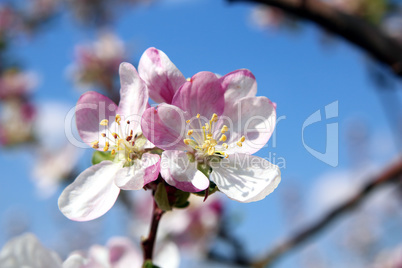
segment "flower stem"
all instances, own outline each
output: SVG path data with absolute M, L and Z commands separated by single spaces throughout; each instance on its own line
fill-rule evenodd
M 155 242 L 156 239 L 158 226 L 161 218 L 164 212 L 163 210 L 159 208 L 154 199 L 153 201 L 153 208 L 152 219 L 149 234 L 147 238 L 142 241 L 142 247 L 143 251 L 144 263 L 149 260 L 152 261 Z

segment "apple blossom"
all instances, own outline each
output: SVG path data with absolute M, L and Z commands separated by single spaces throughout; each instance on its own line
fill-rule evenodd
M 269 139 L 274 129 L 276 117 L 276 106 L 267 97 L 256 97 L 256 83 L 253 74 L 247 70 L 237 70 L 219 78 L 215 74 L 208 72 L 200 72 L 184 83 L 177 89 L 172 98 L 171 104 L 163 103 L 156 108 L 152 107 L 145 111 L 142 120 L 142 129 L 145 136 L 158 147 L 165 150 L 162 154 L 161 174 L 168 184 L 187 192 L 199 192 L 209 187 L 210 180 L 216 184 L 218 189 L 234 200 L 242 202 L 249 202 L 261 200 L 275 189 L 280 181 L 280 171 L 278 167 L 261 158 L 251 155 L 263 147 Z M 177 68 L 160 52 L 149 57 L 155 64 L 149 64 L 148 68 L 157 68 L 153 73 L 159 74 L 163 73 L 168 74 L 177 73 Z M 170 95 L 171 91 L 165 94 L 164 90 L 170 88 L 166 84 L 176 84 L 177 76 L 166 76 L 166 83 L 161 85 L 158 81 L 153 81 L 160 79 L 160 75 L 142 76 L 148 85 L 159 85 L 157 92 L 158 96 Z
M 66 266 L 62 265 L 62 261 L 56 252 L 46 249 L 33 234 L 27 233 L 12 239 L 5 244 L 0 253 L 0 267 L 5 268 L 19 268 L 23 267 L 38 268 L 73 268 L 70 266 Z
M 139 190 L 146 184 L 157 179 L 159 172 L 160 156 L 149 152 L 151 145 L 141 133 L 140 120 L 142 114 L 148 105 L 148 93 L 145 85 L 132 65 L 127 63 L 122 63 L 119 70 L 121 83 L 120 102 L 118 106 L 108 98 L 96 92 L 87 92 L 80 97 L 76 109 L 76 121 L 79 134 L 83 141 L 99 151 L 108 151 L 114 157 L 113 161 L 105 160 L 88 168 L 77 177 L 75 181 L 64 190 L 59 199 L 59 207 L 63 214 L 70 219 L 78 221 L 88 221 L 101 216 L 111 208 L 119 195 L 120 189 L 129 190 Z
M 79 252 L 72 253 L 65 262 L 69 264 L 74 260 L 76 266 L 72 265 L 68 268 L 141 268 L 143 263 L 141 251 L 134 245 L 130 239 L 123 237 L 113 237 L 108 241 L 106 246 L 96 245 L 91 246 L 87 253 Z M 168 243 L 164 243 L 161 247 L 156 249 L 155 256 L 153 263 L 163 265 L 159 267 L 170 268 L 178 268 L 180 261 L 179 250 L 175 244 L 170 242 Z

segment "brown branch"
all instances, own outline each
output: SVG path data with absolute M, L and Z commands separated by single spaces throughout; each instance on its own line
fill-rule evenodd
M 399 181 L 402 175 L 402 159 L 399 160 L 374 179 L 366 184 L 358 193 L 348 200 L 334 209 L 325 216 L 323 218 L 306 229 L 301 231 L 294 236 L 284 241 L 267 253 L 264 258 L 253 262 L 252 267 L 261 268 L 270 265 L 286 253 L 293 249 L 297 246 L 311 238 L 326 227 L 341 215 L 357 206 L 362 201 L 375 189 L 384 184 Z
M 161 208 L 160 210 L 154 199 L 153 204 L 154 202 L 153 210 L 152 219 L 149 233 L 148 238 L 144 239 L 141 244 L 142 244 L 144 262 L 148 260 L 152 261 L 155 242 L 156 239 L 158 226 L 161 218 L 164 212 Z
M 389 36 L 380 29 L 362 18 L 344 13 L 335 9 L 323 1 L 319 0 L 226 0 L 230 2 L 254 2 L 276 7 L 299 18 L 307 20 L 315 23 L 319 26 L 347 40 L 364 50 L 380 62 L 390 67 L 393 72 L 402 79 L 402 46 L 394 39 Z

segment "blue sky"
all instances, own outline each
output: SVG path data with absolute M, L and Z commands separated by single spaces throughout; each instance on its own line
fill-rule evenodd
M 208 0 L 204 1 L 159 1 L 152 6 L 121 12 L 112 30 L 130 46 L 132 62 L 135 66 L 145 48 L 153 46 L 164 51 L 186 77 L 205 70 L 223 74 L 244 67 L 254 72 L 258 85 L 258 95 L 266 96 L 278 104 L 277 116 L 284 118 L 277 126 L 277 139 L 274 147 L 271 140 L 268 147 L 256 154 L 265 157 L 275 154 L 276 160 L 283 159 L 287 165 L 282 171 L 282 181 L 277 190 L 263 201 L 249 204 L 239 204 L 234 201 L 227 200 L 227 205 L 235 215 L 240 215 L 241 220 L 235 230 L 244 240 L 248 249 L 254 254 L 263 252 L 276 241 L 289 233 L 284 218 L 283 206 L 281 200 L 285 186 L 295 182 L 302 197 L 307 199 L 311 188 L 318 176 L 324 173 L 350 168 L 344 135 L 350 117 L 363 119 L 375 137 L 384 137 L 384 144 L 390 140 L 389 128 L 376 92 L 378 90 L 369 78 L 366 65 L 367 59 L 363 53 L 342 41 L 334 40 L 330 46 L 326 46 L 321 42 L 323 33 L 314 26 L 307 24 L 298 32 L 284 31 L 263 31 L 251 26 L 249 17 L 252 5 L 229 4 L 224 1 Z M 96 36 L 95 32 L 71 22 L 69 15 L 63 15 L 33 40 L 20 42 L 14 46 L 13 53 L 25 61 L 26 68 L 37 71 L 41 77 L 41 82 L 34 96 L 38 103 L 47 101 L 60 102 L 69 107 L 73 107 L 81 92 L 74 90 L 65 73 L 66 67 L 74 60 L 74 45 L 84 41 L 89 41 Z M 21 150 L 1 150 L 0 157 L 3 172 L 0 189 L 0 218 L 3 222 L 12 209 L 17 209 L 26 213 L 32 225 L 31 230 L 37 234 L 45 244 L 51 246 L 59 225 L 78 226 L 67 221 L 61 214 L 55 218 L 52 213 L 57 213 L 57 194 L 50 199 L 40 200 L 36 197 L 30 177 L 30 169 L 35 161 L 30 153 L 22 147 Z M 338 100 L 338 117 L 312 125 L 305 130 L 305 143 L 322 153 L 325 149 L 326 123 L 339 123 L 339 166 L 334 168 L 313 157 L 303 146 L 301 136 L 303 122 L 319 108 L 323 114 L 325 106 Z M 105 233 L 99 242 L 104 242 L 109 235 L 123 233 L 121 224 L 113 218 L 122 209 L 116 206 L 101 220 Z M 380 165 L 387 162 L 394 154 L 393 150 L 380 154 L 373 152 L 373 159 Z M 86 152 L 80 165 L 84 168 L 88 165 L 90 152 Z M 278 267 L 289 267 L 291 260 L 279 263 Z M 0 244 L 4 243 L 4 235 L 0 233 Z

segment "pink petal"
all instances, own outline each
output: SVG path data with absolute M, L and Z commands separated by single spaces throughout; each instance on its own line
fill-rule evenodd
M 104 119 L 108 119 L 110 121 L 114 121 L 117 107 L 115 103 L 107 97 L 103 95 L 96 92 L 91 91 L 83 94 L 80 98 L 77 103 L 76 110 L 76 121 L 77 127 L 79 134 L 83 141 L 89 145 L 91 145 L 92 142 L 101 140 L 101 136 L 100 133 L 104 132 L 105 127 L 99 125 L 100 121 Z
M 99 217 L 106 213 L 114 204 L 119 194 L 120 190 L 114 183 L 115 175 L 121 168 L 121 164 L 108 161 L 103 161 L 100 163 L 90 167 L 84 171 L 77 177 L 73 183 L 66 187 L 59 198 L 58 202 L 59 208 L 64 215 L 71 220 L 80 221 L 88 221 Z
M 182 150 L 186 150 L 187 148 L 183 141 L 186 133 L 186 119 L 188 116 L 179 108 L 175 106 L 167 104 L 161 104 L 157 108 L 152 107 L 146 110 L 143 115 L 141 126 L 144 136 L 154 144 L 155 146 L 165 150 L 173 149 Z
M 160 156 L 155 154 L 144 153 L 141 159 L 134 160 L 134 162 L 132 166 L 121 168 L 116 174 L 115 180 L 116 184 L 120 189 L 129 190 L 139 190 L 143 188 L 146 184 L 152 181 L 156 180 L 159 174 L 160 166 Z
M 220 115 L 223 113 L 225 104 L 224 95 L 225 91 L 216 75 L 210 72 L 200 72 L 193 76 L 190 81 L 187 81 L 176 93 L 173 99 L 172 104 L 189 113 L 190 117 L 194 117 L 198 114 L 209 119 L 210 119 L 213 113 Z
M 109 249 L 109 255 L 111 267 L 116 268 L 141 267 L 142 263 L 142 257 L 141 253 L 133 244 L 130 239 L 123 237 L 115 237 L 108 240 L 107 246 Z
M 241 69 L 229 73 L 224 76 L 220 78 L 222 85 L 225 90 L 225 102 L 228 103 L 228 102 L 233 103 L 239 100 L 244 97 L 255 97 L 257 92 L 257 84 L 254 76 L 249 70 L 245 69 Z
M 209 185 L 209 180 L 202 172 L 197 169 L 197 162 L 190 162 L 188 157 L 185 152 L 181 151 L 165 151 L 162 153 L 161 174 L 165 181 L 169 184 L 183 191 L 190 192 L 198 192 L 206 189 Z
M 214 181 L 220 191 L 227 195 L 230 198 L 243 203 L 258 201 L 264 198 L 274 190 L 278 185 L 281 179 L 281 173 L 278 167 L 264 159 L 256 156 L 245 154 L 235 154 L 226 159 L 223 159 L 219 162 L 213 163 L 213 171 L 210 176 L 212 181 Z
M 160 103 L 164 102 L 170 104 L 175 93 L 186 80 L 184 76 L 170 60 L 165 53 L 155 48 L 150 48 L 145 51 L 140 60 L 138 68 L 141 78 L 144 80 L 148 87 L 150 96 L 155 102 Z
M 120 92 L 120 103 L 116 112 L 122 116 L 124 121 L 130 120 L 130 127 L 135 131 L 140 124 L 140 120 L 143 113 L 147 107 L 148 103 L 148 91 L 144 82 L 139 76 L 135 68 L 131 64 L 127 63 L 121 63 L 119 70 L 121 87 Z
M 230 154 L 234 152 L 253 154 L 262 148 L 268 141 L 274 130 L 276 122 L 276 109 L 272 102 L 267 97 L 247 97 L 231 105 L 226 106 L 224 116 L 217 122 L 217 126 L 215 130 L 215 135 L 218 136 L 221 125 L 226 125 L 229 127 L 229 131 L 225 133 L 227 139 L 226 143 L 230 146 L 226 152 Z M 236 144 L 243 135 L 246 139 L 241 148 Z

